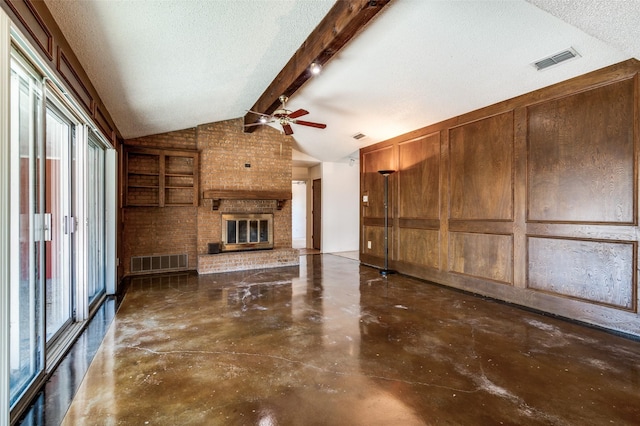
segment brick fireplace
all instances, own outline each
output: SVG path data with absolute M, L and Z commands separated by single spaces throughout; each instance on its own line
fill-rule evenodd
M 243 133 L 243 119 L 239 119 L 200 125 L 196 128 L 145 137 L 126 141 L 127 145 L 164 148 L 191 149 L 200 151 L 200 199 L 198 207 L 175 207 L 153 208 L 130 207 L 123 209 L 123 262 L 125 275 L 131 273 L 128 269 L 131 257 L 184 253 L 188 255 L 188 269 L 195 269 L 200 273 L 221 272 L 295 265 L 299 263 L 298 251 L 292 248 L 291 233 L 291 210 L 292 138 L 268 126 L 261 127 L 252 133 Z M 222 242 L 222 214 L 263 214 L 272 215 L 272 249 L 208 254 L 208 244 Z M 222 193 L 227 194 L 245 194 L 245 196 L 223 197 L 209 195 Z
M 291 204 L 292 138 L 266 126 L 248 134 L 242 131 L 242 119 L 238 119 L 198 126 L 198 147 L 201 157 L 201 176 L 200 185 L 204 196 L 198 211 L 198 273 L 206 273 L 296 265 L 299 261 L 298 252 L 292 248 L 291 233 Z M 265 215 L 272 217 L 272 249 L 266 250 L 236 251 L 208 255 L 208 243 L 222 242 L 224 218 L 228 214 L 244 216 Z

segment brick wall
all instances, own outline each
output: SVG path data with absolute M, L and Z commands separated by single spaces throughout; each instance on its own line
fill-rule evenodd
M 130 273 L 131 257 L 170 254 L 188 254 L 189 260 L 189 269 L 197 269 L 197 207 L 125 207 L 123 211 L 122 255 L 121 260 L 125 275 Z M 196 128 L 126 140 L 125 145 L 139 146 L 152 148 L 197 149 Z
M 195 149 L 200 150 L 200 198 L 204 190 L 233 189 L 290 191 L 292 175 L 292 138 L 282 134 L 277 130 L 267 126 L 257 129 L 252 133 L 243 133 L 242 122 L 240 118 L 226 121 L 201 125 L 195 128 L 127 140 L 124 144 L 156 148 Z M 274 213 L 274 248 L 291 248 L 291 202 L 287 201 L 282 210 L 276 210 L 276 201 L 258 200 L 223 200 L 218 211 L 212 211 L 212 201 L 200 199 L 200 207 L 127 207 L 123 209 L 123 247 L 122 260 L 125 274 L 130 274 L 130 257 L 135 256 L 188 253 L 189 257 L 189 269 L 197 269 L 197 255 L 207 253 L 207 243 L 221 241 L 221 214 L 247 212 Z
M 284 135 L 279 131 L 267 126 L 260 127 L 252 133 L 244 133 L 242 129 L 242 118 L 198 126 L 198 148 L 201 153 L 201 175 L 200 186 L 202 190 L 235 190 L 239 189 L 256 190 L 291 191 L 292 167 L 292 138 Z M 198 253 L 206 253 L 208 243 L 221 241 L 221 214 L 250 212 L 261 213 L 274 213 L 274 248 L 291 248 L 291 204 L 288 200 L 281 211 L 276 209 L 276 201 L 254 200 L 223 200 L 218 211 L 212 211 L 212 200 L 204 200 L 198 211 Z
M 177 131 L 131 139 L 125 141 L 125 144 L 151 148 L 172 149 L 178 149 L 193 150 L 197 149 L 197 127 Z

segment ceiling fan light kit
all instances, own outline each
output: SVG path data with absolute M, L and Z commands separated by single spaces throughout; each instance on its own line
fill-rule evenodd
M 297 118 L 309 114 L 308 110 L 300 109 L 293 111 L 286 109 L 286 102 L 288 101 L 288 97 L 282 94 L 279 98 L 282 106 L 271 115 L 265 114 L 258 112 L 249 110 L 247 111 L 259 115 L 260 117 L 257 123 L 250 124 L 246 124 L 245 127 L 255 126 L 277 122 L 282 126 L 283 132 L 287 135 L 291 135 L 294 133 L 291 124 L 295 124 L 322 129 L 326 128 L 326 124 L 300 120 Z

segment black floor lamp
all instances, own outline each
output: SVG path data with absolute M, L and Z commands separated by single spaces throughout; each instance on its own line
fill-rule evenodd
M 380 270 L 380 274 L 384 276 L 397 272 L 388 268 L 388 179 L 391 174 L 395 172 L 395 170 L 380 170 L 378 171 L 384 178 L 384 240 L 384 248 L 385 252 L 384 263 L 384 269 Z

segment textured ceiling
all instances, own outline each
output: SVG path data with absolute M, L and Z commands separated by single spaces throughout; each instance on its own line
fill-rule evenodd
M 326 65 L 321 74 L 305 84 L 289 101 L 288 109 L 304 108 L 311 112 L 305 119 L 328 124 L 325 130 L 294 126 L 299 160 L 344 161 L 361 147 L 634 57 L 640 58 L 639 4 L 636 0 L 600 1 L 509 0 L 491 1 L 393 0 L 369 26 Z M 334 1 L 304 0 L 218 1 L 95 1 L 45 0 L 125 138 L 176 130 L 204 123 L 242 117 L 331 7 Z M 539 72 L 529 64 L 571 47 L 575 48 L 581 57 Z M 367 136 L 358 142 L 350 136 L 360 132 Z
M 633 57 L 640 59 L 640 0 L 584 0 L 578 1 L 556 0 L 527 0 L 531 3 L 573 25 Z
M 205 1 L 125 0 L 94 1 L 46 0 L 47 5 L 95 86 L 123 136 L 129 138 L 192 127 L 200 124 L 243 116 L 332 6 L 333 0 L 296 1 L 214 0 Z

